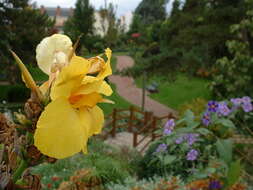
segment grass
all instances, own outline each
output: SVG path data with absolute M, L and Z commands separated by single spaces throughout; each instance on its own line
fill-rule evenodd
M 158 88 L 159 92 L 157 93 L 150 94 L 149 96 L 163 104 L 164 104 L 172 108 L 177 109 L 183 104 L 187 103 L 197 98 L 202 98 L 207 100 L 211 98 L 211 92 L 207 87 L 209 81 L 204 79 L 193 77 L 190 78 L 185 75 L 181 74 L 179 74 L 174 82 L 169 82 L 165 77 L 159 76 L 154 76 L 148 79 L 147 81 L 147 85 L 148 85 L 155 81 L 158 85 Z M 136 79 L 137 86 L 142 87 L 142 80 L 143 79 L 140 78 Z

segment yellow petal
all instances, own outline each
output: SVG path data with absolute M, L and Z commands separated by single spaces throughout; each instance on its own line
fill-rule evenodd
M 81 122 L 78 111 L 77 111 L 69 104 L 67 100 L 63 98 L 60 98 L 48 104 L 38 121 L 36 130 L 34 136 L 34 143 L 37 148 L 44 154 L 54 158 L 60 159 L 68 157 L 72 155 L 81 151 L 84 147 L 87 140 L 87 133 L 84 129 Z
M 86 84 L 81 86 L 75 93 L 76 94 L 89 94 L 95 92 L 103 94 L 107 96 L 110 96 L 112 93 L 113 92 L 109 84 L 108 84 L 104 81 L 100 80 L 98 81 L 94 81 L 96 82 Z
M 98 134 L 101 132 L 104 122 L 104 116 L 103 111 L 97 106 L 92 107 L 94 108 L 81 108 L 79 114 L 80 112 L 80 116 L 83 126 L 83 127 L 87 127 L 87 125 L 89 126 L 88 128 L 89 134 L 88 132 L 88 136 L 92 136 L 93 135 Z
M 108 47 L 105 51 L 106 57 L 107 55 L 107 60 L 106 64 L 105 64 L 103 69 L 102 70 L 98 75 L 97 77 L 101 79 L 103 79 L 108 76 L 112 74 L 112 70 L 110 64 L 111 56 L 112 52 Z
M 36 93 L 36 94 L 40 100 L 43 100 L 43 96 L 42 95 L 33 78 L 30 73 L 27 69 L 26 67 L 17 55 L 12 51 L 11 52 L 12 54 L 19 67 L 20 71 L 21 69 L 22 78 L 23 82 L 27 85 L 26 86 Z
M 89 68 L 89 63 L 86 59 L 76 56 L 74 56 L 71 61 L 71 62 L 68 66 L 64 67 L 56 79 L 51 89 L 51 93 L 50 95 L 52 100 L 54 100 L 59 97 L 69 97 L 72 92 L 78 89 L 84 76 L 87 72 Z
M 100 57 L 98 56 L 94 57 L 88 59 L 91 64 L 91 66 L 88 72 L 88 73 L 92 74 L 100 71 L 104 68 L 103 67 L 105 64 L 104 60 Z
M 73 107 L 75 108 L 79 108 L 85 106 L 92 107 L 96 105 L 96 104 L 102 100 L 102 96 L 100 94 L 96 93 L 93 93 L 89 94 L 85 94 L 73 96 L 70 97 L 69 100 Z
M 103 99 L 98 103 L 106 103 L 115 104 L 115 102 L 111 100 L 107 99 Z

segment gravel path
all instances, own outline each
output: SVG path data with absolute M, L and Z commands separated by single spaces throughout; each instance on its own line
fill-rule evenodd
M 142 89 L 137 87 L 135 84 L 134 79 L 131 77 L 125 76 L 113 75 L 109 77 L 110 82 L 114 83 L 116 86 L 118 94 L 123 97 L 129 102 L 138 106 L 141 107 L 142 101 Z M 154 115 L 160 117 L 168 115 L 170 113 L 174 113 L 172 114 L 176 115 L 176 111 L 152 99 L 148 96 L 146 96 L 145 101 L 145 109 L 146 111 L 150 111 L 154 113 Z M 118 71 L 122 71 L 122 70 L 133 66 L 134 65 L 134 61 L 131 57 L 127 56 L 117 56 L 117 65 L 116 67 Z

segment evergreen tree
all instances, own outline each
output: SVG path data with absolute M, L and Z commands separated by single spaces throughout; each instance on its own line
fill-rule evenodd
M 17 74 L 18 70 L 9 51 L 10 48 L 17 53 L 22 59 L 24 63 L 28 64 L 35 63 L 35 50 L 37 45 L 51 30 L 53 26 L 53 21 L 46 15 L 41 14 L 40 11 L 29 6 L 28 0 L 0 0 L 0 33 L 1 37 L 0 44 L 0 51 L 1 71 L 6 74 L 8 79 L 11 82 L 15 82 L 21 77 Z
M 77 0 L 74 11 L 73 16 L 69 18 L 66 22 L 64 26 L 64 32 L 72 38 L 72 40 L 77 40 L 78 36 L 82 35 L 81 41 L 79 49 L 80 50 L 82 46 L 85 46 L 90 52 L 91 50 L 91 46 L 92 46 L 90 38 L 93 33 L 94 13 L 94 9 L 90 4 L 89 0 Z
M 142 0 L 140 4 L 138 6 L 135 11 L 135 14 L 139 15 L 141 17 L 141 21 L 142 21 L 144 25 L 151 24 L 159 20 L 164 20 L 166 17 L 166 5 L 168 2 L 168 0 L 155 0 L 157 1 L 151 0 Z

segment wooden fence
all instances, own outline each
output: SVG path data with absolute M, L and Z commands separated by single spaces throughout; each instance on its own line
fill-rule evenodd
M 137 147 L 140 144 L 144 142 L 144 140 L 147 140 L 146 144 L 142 147 L 141 151 L 142 151 L 153 141 L 157 138 L 161 136 L 162 135 L 156 134 L 157 129 L 161 128 L 161 124 L 162 126 L 168 119 L 175 118 L 171 113 L 165 116 L 161 117 L 154 116 L 152 112 L 144 111 L 144 112 L 135 107 L 132 106 L 128 109 L 114 109 L 112 113 L 106 117 L 106 120 L 105 129 L 111 126 L 111 129 L 104 134 L 102 138 L 108 138 L 109 136 L 114 137 L 116 136 L 116 132 L 120 130 L 120 129 L 124 129 L 129 132 L 133 134 L 133 139 L 132 143 L 133 147 Z

